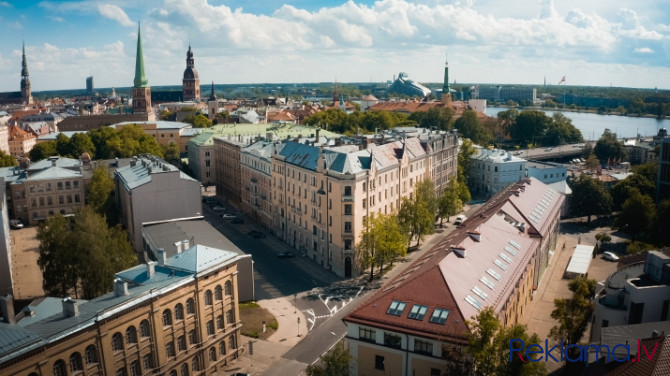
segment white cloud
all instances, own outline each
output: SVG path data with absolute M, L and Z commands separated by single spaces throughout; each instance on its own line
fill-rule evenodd
M 100 15 L 104 17 L 118 22 L 121 26 L 131 27 L 135 25 L 130 19 L 126 13 L 121 8 L 116 5 L 110 4 L 98 4 L 97 9 Z
M 634 51 L 634 52 L 644 54 L 649 54 L 654 52 L 651 48 L 645 47 L 641 48 L 636 48 Z
M 5 1 L 0 1 L 0 7 L 10 7 L 13 6 L 9 3 Z
M 49 18 L 56 22 L 57 22 L 61 23 L 65 21 L 64 20 L 62 17 L 54 16 L 49 16 Z

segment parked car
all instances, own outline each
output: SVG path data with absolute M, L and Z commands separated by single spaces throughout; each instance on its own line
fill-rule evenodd
M 454 223 L 456 225 L 460 225 L 464 220 L 465 222 L 466 216 L 462 214 L 457 216 Z
M 554 149 L 550 147 L 549 147 L 544 150 L 547 152 L 551 151 Z
M 223 214 L 220 216 L 224 219 L 232 220 L 233 219 L 234 219 L 238 217 L 232 214 L 228 214 L 226 213 L 227 214 Z
M 20 219 L 14 219 L 10 220 L 10 226 L 15 229 L 20 229 L 24 227 L 24 226 Z
M 263 232 L 255 230 L 250 230 L 247 234 L 252 237 L 256 239 L 259 238 L 265 238 L 265 234 Z
M 212 209 L 215 211 L 226 211 L 226 208 L 222 206 L 214 206 Z
M 524 153 L 521 151 L 517 151 L 512 154 L 514 155 L 521 155 Z
M 244 223 L 243 219 L 239 217 L 237 217 L 232 219 L 231 223 L 236 224 L 240 224 Z
M 285 251 L 281 251 L 277 253 L 277 257 L 280 258 L 290 258 L 295 257 L 294 253 Z
M 607 252 L 603 252 L 603 258 L 606 260 L 615 262 L 619 260 L 619 257 L 615 254 L 613 252 L 605 251 Z

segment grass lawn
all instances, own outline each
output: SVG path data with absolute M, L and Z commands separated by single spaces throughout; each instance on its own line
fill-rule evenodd
M 241 334 L 253 338 L 266 339 L 276 331 L 278 327 L 278 323 L 274 316 L 267 310 L 261 307 L 256 302 L 249 302 L 245 303 L 241 303 L 239 307 L 240 312 L 240 316 L 242 323 Z M 266 333 L 262 331 L 264 320 L 266 324 Z

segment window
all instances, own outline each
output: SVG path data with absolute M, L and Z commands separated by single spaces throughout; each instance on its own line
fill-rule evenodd
M 169 376 L 178 376 L 178 374 L 176 370 L 171 370 Z
M 211 362 L 215 362 L 216 360 L 216 349 L 215 347 L 211 347 L 209 350 L 209 358 Z
M 80 371 L 83 371 L 83 367 L 82 360 L 81 356 L 79 352 L 76 352 L 70 355 L 69 362 L 70 372 L 73 373 Z
M 67 190 L 71 189 L 71 183 L 70 181 L 66 181 L 65 185 L 66 189 L 69 189 Z
M 133 361 L 130 365 L 130 375 L 133 376 L 141 376 L 142 372 L 141 371 L 140 366 L 138 361 Z
M 431 315 L 430 322 L 433 323 L 440 324 L 444 324 L 446 321 L 449 314 L 449 310 L 437 308 L 433 311 L 432 317 Z
M 195 330 L 190 330 L 188 334 L 189 340 L 189 344 L 194 344 L 197 342 L 197 338 Z
M 137 343 L 137 335 L 136 330 L 134 326 L 131 326 L 127 328 L 126 333 L 126 342 L 129 344 L 133 343 Z
M 78 189 L 79 187 L 79 182 L 77 181 L 73 181 L 73 185 L 74 189 Z
M 352 194 L 351 187 L 352 186 L 345 186 L 344 193 L 345 196 L 350 196 Z
M 235 340 L 235 336 L 230 336 L 228 340 L 229 341 L 228 346 L 231 350 L 235 350 L 237 348 Z
M 123 368 L 121 368 L 117 369 L 115 375 L 118 376 L 125 376 L 127 375 L 125 367 Z
M 217 285 L 215 289 L 215 300 L 219 301 L 223 299 L 222 288 L 220 285 Z
M 206 325 L 207 334 L 209 335 L 213 335 L 214 333 L 214 324 L 212 320 L 211 320 L 207 322 Z
M 379 355 L 375 355 L 375 369 L 380 370 L 385 370 L 384 357 Z
M 98 363 L 97 351 L 95 346 L 94 345 L 90 345 L 86 348 L 85 352 L 85 356 L 86 364 L 91 364 Z
M 344 249 L 346 250 L 350 250 L 352 249 L 351 244 L 352 246 L 352 241 L 350 239 L 346 239 L 345 241 L 344 239 Z
M 162 317 L 163 326 L 171 326 L 172 324 L 172 318 L 171 311 L 168 309 L 163 312 Z
M 352 231 L 352 229 L 351 222 L 345 222 L 344 225 L 344 232 L 347 233 L 351 233 Z
M 140 333 L 141 337 L 149 337 L 150 335 L 149 324 L 148 320 L 143 320 L 140 324 Z
M 167 342 L 165 345 L 166 351 L 166 355 L 168 358 L 176 356 L 176 354 L 173 342 Z
M 352 205 L 350 204 L 345 204 L 344 209 L 345 209 L 344 212 L 345 215 L 352 215 Z
M 153 361 L 152 356 L 151 354 L 148 354 L 144 355 L 142 360 L 143 364 L 143 368 L 146 370 L 153 368 Z
M 179 351 L 182 351 L 186 349 L 186 341 L 184 336 L 183 335 L 177 338 L 177 346 Z
M 205 305 L 211 305 L 213 304 L 212 297 L 212 292 L 211 290 L 207 290 L 204 295 Z
M 183 305 L 180 303 L 178 303 L 175 307 L 175 319 L 178 320 L 183 320 L 184 316 L 184 312 Z
M 418 340 L 415 339 L 414 344 L 414 352 L 427 355 L 432 355 L 433 351 L 433 344 L 430 342 Z
M 219 352 L 221 355 L 225 355 L 226 353 L 226 348 L 225 341 L 221 341 L 220 345 L 219 346 Z
M 119 351 L 123 350 L 123 342 L 121 333 L 117 332 L 112 336 L 112 347 L 113 351 Z
M 59 190 L 63 190 L 63 184 L 62 182 L 58 182 L 57 185 L 57 189 Z
M 189 374 L 188 365 L 187 363 L 183 363 L 181 369 L 181 376 L 188 376 Z
M 186 310 L 187 314 L 194 314 L 195 312 L 195 307 L 194 300 L 191 298 L 189 298 L 186 303 Z
M 424 317 L 428 307 L 427 306 L 419 305 L 415 304 L 412 308 L 408 316 L 408 318 L 417 320 L 421 321 Z
M 192 359 L 192 370 L 194 371 L 198 371 L 200 370 L 200 366 L 199 357 L 197 356 Z
M 226 313 L 226 320 L 228 324 L 233 324 L 234 322 L 234 315 L 232 310 L 228 310 Z
M 386 313 L 391 315 L 400 316 L 401 316 L 406 304 L 405 302 L 397 301 L 394 300 L 390 305 Z
M 64 196 L 59 196 L 59 204 L 64 204 Z M 34 204 L 33 206 L 35 206 Z
M 384 345 L 395 348 L 401 348 L 401 337 L 398 335 L 391 333 L 385 332 L 384 335 Z
M 486 292 L 481 289 L 477 286 L 474 286 L 472 290 L 474 293 L 484 300 L 486 300 L 488 296 Z
M 376 342 L 376 333 L 374 329 L 359 327 L 359 339 L 365 341 L 372 342 L 372 343 Z
M 75 203 L 79 203 L 80 201 L 80 196 L 79 194 L 75 194 L 74 197 L 74 199 Z

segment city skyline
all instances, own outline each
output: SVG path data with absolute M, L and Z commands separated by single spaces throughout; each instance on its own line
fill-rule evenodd
M 6 25 L 6 36 L 0 50 L 0 91 L 18 91 L 20 82 L 21 48 L 24 40 L 33 91 L 84 89 L 86 77 L 93 75 L 97 87 L 131 87 L 133 79 L 138 20 L 141 24 L 147 78 L 151 86 L 180 85 L 189 43 L 193 49 L 196 68 L 204 85 L 212 81 L 217 84 L 331 82 L 384 82 L 405 71 L 417 82 L 441 82 L 445 56 L 448 51 L 451 82 L 514 84 L 558 84 L 564 76 L 566 85 L 670 88 L 669 48 L 670 24 L 664 22 L 670 15 L 670 6 L 654 1 L 633 4 L 600 0 L 584 3 L 576 1 L 524 0 L 513 9 L 492 0 L 455 2 L 438 0 L 326 1 L 286 0 L 286 4 L 265 0 L 247 4 L 241 0 L 209 0 L 93 1 L 0 1 L 0 22 Z

